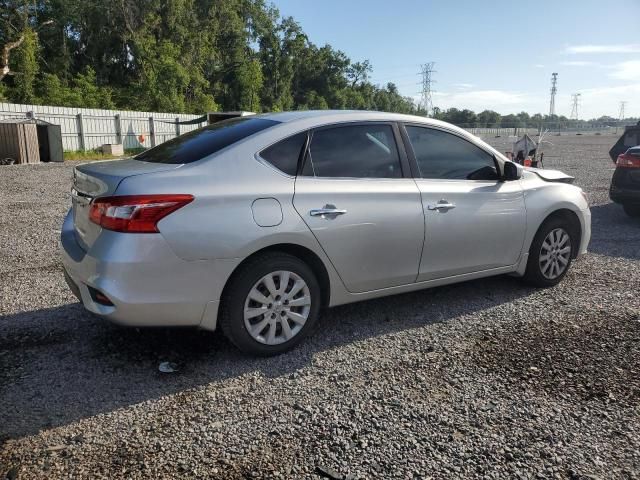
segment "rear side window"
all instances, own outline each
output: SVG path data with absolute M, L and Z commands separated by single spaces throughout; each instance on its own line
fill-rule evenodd
M 387 178 L 398 178 L 402 177 L 401 165 L 392 127 L 390 125 L 373 124 L 369 125 L 356 125 L 322 129 L 314 132 L 309 149 L 309 158 L 311 166 L 311 172 L 305 164 L 305 174 L 311 174 L 317 177 Z
M 627 132 L 624 137 L 624 146 L 631 147 L 635 146 L 639 144 L 640 144 L 640 133 L 632 132 Z
M 138 155 L 134 158 L 142 161 L 155 163 L 176 164 L 190 163 L 199 160 L 224 148 L 253 134 L 266 129 L 279 123 L 277 121 L 253 117 L 241 117 L 222 121 L 190 132 L 163 143 Z
M 452 134 L 431 128 L 408 126 L 406 128 L 418 165 L 421 177 L 427 179 L 497 180 L 498 174 L 495 168 L 495 162 L 493 156 L 464 139 Z
M 307 133 L 304 132 L 285 139 L 275 144 L 260 152 L 260 157 L 267 161 L 276 168 L 285 173 L 292 176 L 296 176 L 297 170 L 298 162 L 307 138 Z

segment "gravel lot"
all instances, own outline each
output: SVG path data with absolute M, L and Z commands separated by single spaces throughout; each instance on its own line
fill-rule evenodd
M 561 286 L 547 290 L 534 290 L 509 277 L 497 277 L 326 310 L 315 335 L 294 351 L 276 358 L 256 359 L 242 356 L 218 334 L 187 330 L 138 330 L 115 327 L 84 312 L 64 285 L 57 253 L 59 229 L 69 201 L 72 164 L 0 167 L 0 474 L 12 478 L 322 478 L 640 478 L 640 222 L 628 219 L 606 195 L 613 166 L 606 152 L 615 140 L 610 136 L 552 137 L 553 146 L 547 147 L 546 166 L 572 173 L 591 198 L 593 218 L 593 236 L 589 254 L 578 260 Z M 159 374 L 158 363 L 166 360 L 180 363 L 179 373 Z M 508 139 L 489 139 L 504 151 Z

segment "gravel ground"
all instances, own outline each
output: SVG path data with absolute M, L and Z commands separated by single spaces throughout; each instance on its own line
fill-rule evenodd
M 552 137 L 545 164 L 572 173 L 591 198 L 594 233 L 589 253 L 577 261 L 563 283 L 550 290 L 534 290 L 509 277 L 498 277 L 340 307 L 324 312 L 317 333 L 294 351 L 276 358 L 256 359 L 242 356 L 218 334 L 189 330 L 141 330 L 118 328 L 84 312 L 64 285 L 57 253 L 59 227 L 69 202 L 71 164 L 0 167 L 0 474 L 12 478 L 341 478 L 640 478 L 640 223 L 627 218 L 606 196 L 613 166 L 606 153 L 613 137 Z M 173 374 L 159 374 L 158 363 L 165 360 L 178 362 L 180 370 Z M 507 139 L 489 139 L 504 151 Z

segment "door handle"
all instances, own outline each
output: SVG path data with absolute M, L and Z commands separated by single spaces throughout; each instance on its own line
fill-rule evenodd
M 310 216 L 320 216 L 324 218 L 327 217 L 331 218 L 336 216 L 346 214 L 348 210 L 341 209 L 337 209 L 334 205 L 328 204 L 323 207 L 324 208 L 310 210 Z
M 435 211 L 447 211 L 456 207 L 456 205 L 445 200 L 440 200 L 437 204 L 433 205 L 428 205 L 428 210 Z

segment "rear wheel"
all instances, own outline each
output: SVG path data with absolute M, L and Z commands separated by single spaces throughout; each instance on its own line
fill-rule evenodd
M 542 287 L 548 287 L 556 285 L 563 279 L 570 267 L 574 250 L 577 246 L 577 237 L 568 222 L 561 218 L 551 218 L 543 223 L 536 234 L 530 248 L 527 268 L 524 277 L 525 281 L 535 286 Z
M 628 204 L 623 204 L 623 208 L 626 214 L 631 217 L 635 218 L 640 217 L 640 205 L 636 204 L 630 204 L 626 203 Z
M 271 252 L 257 257 L 244 264 L 233 276 L 225 292 L 220 321 L 223 332 L 239 349 L 246 353 L 266 356 L 280 354 L 292 348 L 304 338 L 312 328 L 317 319 L 320 305 L 320 288 L 317 280 L 310 267 L 295 256 L 283 253 Z

